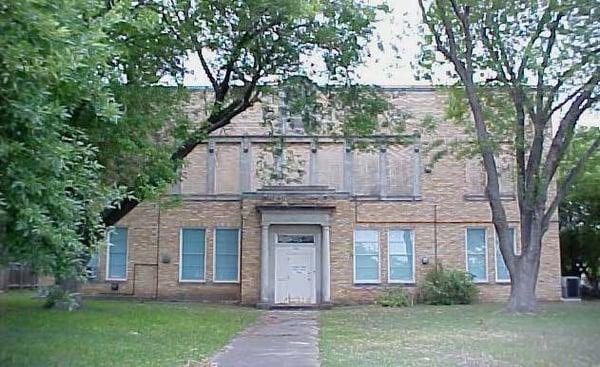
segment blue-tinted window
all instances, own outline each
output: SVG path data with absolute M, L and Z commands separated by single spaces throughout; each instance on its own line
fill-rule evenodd
M 201 229 L 182 229 L 181 258 L 181 280 L 186 280 L 199 281 L 204 280 L 205 258 L 205 230 Z
M 414 282 L 413 271 L 413 248 L 412 231 L 408 230 L 392 230 L 388 232 L 389 280 L 392 281 Z
M 110 232 L 108 238 L 108 257 L 107 262 L 108 264 L 107 279 L 126 279 L 127 257 L 127 228 L 116 228 Z
M 473 281 L 487 281 L 486 252 L 486 232 L 485 228 L 469 228 L 467 231 L 466 247 L 467 257 L 467 270 L 473 277 Z
M 354 247 L 355 283 L 375 283 L 379 282 L 379 253 L 378 232 L 374 230 L 356 230 L 354 236 Z
M 502 282 L 510 282 L 510 276 L 504 260 L 499 248 L 498 236 L 496 236 L 496 240 L 495 249 L 496 252 L 495 256 L 496 260 L 496 280 Z M 515 235 L 514 228 L 508 228 L 511 249 L 515 250 Z
M 230 281 L 234 282 L 238 281 L 238 257 L 239 229 L 217 229 L 215 239 L 215 258 L 214 281 Z

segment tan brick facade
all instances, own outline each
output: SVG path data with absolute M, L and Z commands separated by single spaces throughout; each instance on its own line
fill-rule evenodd
M 333 208 L 330 214 L 330 272 L 331 302 L 335 304 L 370 302 L 382 290 L 392 285 L 388 283 L 387 231 L 391 229 L 410 229 L 414 232 L 415 284 L 393 285 L 405 287 L 412 293 L 436 261 L 446 268 L 465 270 L 465 230 L 470 227 L 486 228 L 487 242 L 487 282 L 478 284 L 481 301 L 504 301 L 510 290 L 510 284 L 496 282 L 495 241 L 489 206 L 486 200 L 471 200 L 465 196 L 472 187 L 463 161 L 458 161 L 447 155 L 429 172 L 424 170 L 424 162 L 412 157 L 407 151 L 403 153 L 401 173 L 409 175 L 398 191 L 408 188 L 407 195 L 392 197 L 354 195 L 346 184 L 343 161 L 348 153 L 333 141 L 322 145 L 337 155 L 327 155 L 328 162 L 338 155 L 341 163 L 332 165 L 336 177 L 345 181 L 336 183 L 332 194 L 322 193 L 292 195 L 278 194 L 260 194 L 256 178 L 242 175 L 256 175 L 256 153 L 264 146 L 260 139 L 253 139 L 246 150 L 244 140 L 235 140 L 235 132 L 259 136 L 267 131 L 260 125 L 261 109 L 255 107 L 237 119 L 228 130 L 215 133 L 215 137 L 231 136 L 211 153 L 208 144 L 199 145 L 188 158 L 179 190 L 182 203 L 173 205 L 144 202 L 117 225 L 128 229 L 127 280 L 118 282 L 106 281 L 106 252 L 101 252 L 97 279 L 85 287 L 85 293 L 168 299 L 198 299 L 216 301 L 238 301 L 244 304 L 258 304 L 261 296 L 261 215 L 257 207 L 268 205 L 301 205 L 305 207 L 326 205 Z M 353 234 L 355 229 L 375 229 L 379 232 L 380 284 L 358 285 L 353 283 Z M 214 233 L 217 228 L 240 228 L 240 281 L 233 283 L 214 282 Z M 205 280 L 197 283 L 179 282 L 181 228 L 201 228 L 205 230 Z M 537 294 L 540 299 L 557 301 L 560 297 L 560 268 L 558 223 L 554 221 L 544 239 Z M 431 114 L 441 119 L 444 96 L 431 92 L 410 93 L 405 91 L 393 94 L 393 102 L 416 115 L 409 123 L 416 127 L 418 115 Z M 294 148 L 303 159 L 303 170 L 310 173 L 312 164 L 315 177 L 312 181 L 307 175 L 299 185 L 318 184 L 327 173 L 321 164 L 311 163 L 311 156 L 310 139 L 299 141 Z M 510 224 L 518 230 L 519 219 L 516 201 L 508 196 L 505 205 Z M 450 124 L 442 122 L 436 134 L 422 139 L 457 137 L 460 133 Z M 204 110 L 191 106 L 191 113 L 201 117 Z M 388 182 L 394 178 L 384 173 L 380 182 Z M 193 97 L 194 104 L 203 97 L 199 94 Z M 383 150 L 378 159 L 387 159 Z

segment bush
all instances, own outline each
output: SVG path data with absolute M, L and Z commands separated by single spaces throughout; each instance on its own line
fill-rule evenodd
M 71 311 L 81 308 L 81 296 L 77 293 L 73 293 L 57 285 L 54 285 L 48 289 L 48 292 L 46 296 L 45 301 L 43 306 L 46 308 L 51 308 L 56 307 L 61 309 L 65 309 Z
M 424 282 L 421 287 L 421 296 L 424 303 L 434 305 L 472 304 L 476 299 L 478 291 L 472 280 L 471 275 L 458 271 L 451 271 L 443 270 L 441 267 L 431 271 L 427 274 Z
M 403 290 L 405 289 L 396 288 L 394 289 L 390 289 L 381 294 L 376 298 L 375 303 L 382 306 L 387 307 L 403 307 L 412 306 L 411 297 Z

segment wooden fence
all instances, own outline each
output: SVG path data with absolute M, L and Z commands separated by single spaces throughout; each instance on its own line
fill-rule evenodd
M 12 288 L 27 288 L 36 287 L 38 283 L 38 277 L 34 274 L 33 274 L 28 266 L 20 263 L 10 263 L 9 265 L 0 269 L 0 289 L 4 290 Z

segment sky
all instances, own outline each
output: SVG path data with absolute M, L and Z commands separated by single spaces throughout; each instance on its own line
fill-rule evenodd
M 356 70 L 356 74 L 360 76 L 360 82 L 367 84 L 373 84 L 385 86 L 412 85 L 429 85 L 428 81 L 416 81 L 410 62 L 415 59 L 418 49 L 418 38 L 414 36 L 403 37 L 400 43 L 397 37 L 406 26 L 404 22 L 408 22 L 413 27 L 419 23 L 420 17 L 417 0 L 388 0 L 387 3 L 390 7 L 391 12 L 383 16 L 377 23 L 375 32 L 380 37 L 384 45 L 388 45 L 392 42 L 400 48 L 401 59 L 397 59 L 389 47 L 383 52 L 379 51 L 375 38 L 368 47 L 371 52 L 372 57 L 366 60 L 366 63 Z M 188 70 L 193 70 L 193 74 L 186 75 L 184 79 L 184 85 L 191 86 L 208 86 L 209 82 L 202 70 L 199 60 L 196 55 L 191 55 L 186 65 Z M 375 4 L 382 2 L 373 0 L 369 2 Z
M 417 80 L 411 62 L 415 61 L 419 48 L 418 44 L 419 40 L 416 28 L 420 23 L 421 17 L 417 0 L 387 0 L 386 2 L 390 8 L 390 13 L 383 15 L 376 25 L 375 34 L 379 37 L 374 37 L 368 47 L 371 53 L 371 57 L 367 59 L 365 63 L 356 70 L 356 74 L 359 78 L 358 81 L 365 84 L 373 84 L 383 86 L 423 86 L 432 85 L 429 81 Z M 202 70 L 199 60 L 196 55 L 192 54 L 186 64 L 187 69 L 192 71 L 184 76 L 184 86 L 210 86 L 209 82 Z M 600 111 L 588 112 L 582 117 L 581 125 L 594 126 L 600 126 Z M 436 74 L 441 76 L 436 79 L 437 84 L 449 81 L 444 76 L 446 70 L 436 70 Z M 377 46 L 378 38 L 387 46 L 382 53 Z M 398 46 L 399 52 L 391 52 L 390 43 Z M 383 0 L 367 0 L 373 4 L 378 4 Z M 408 29 L 408 35 L 402 33 Z M 400 55 L 399 59 L 396 55 Z

